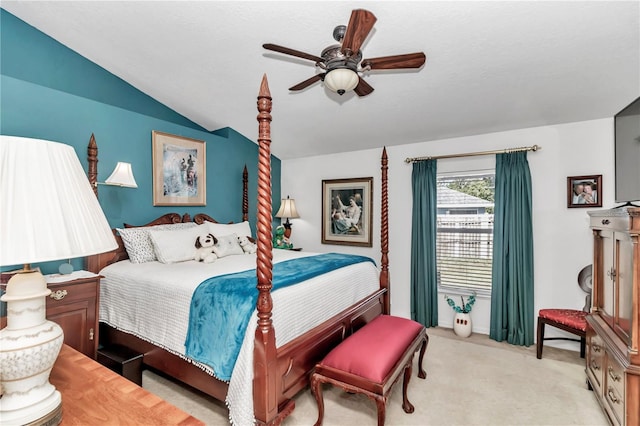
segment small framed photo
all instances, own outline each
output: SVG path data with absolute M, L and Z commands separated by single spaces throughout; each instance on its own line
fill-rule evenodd
M 602 207 L 602 175 L 589 175 L 585 176 L 571 176 L 567 178 L 567 204 L 568 208 L 598 207 Z
M 206 206 L 206 158 L 205 141 L 187 138 L 157 131 L 152 131 L 153 195 L 153 206 Z
M 361 246 L 372 247 L 372 220 L 373 216 L 372 201 L 372 177 L 359 178 L 328 180 L 322 180 L 322 244 L 329 244 Z

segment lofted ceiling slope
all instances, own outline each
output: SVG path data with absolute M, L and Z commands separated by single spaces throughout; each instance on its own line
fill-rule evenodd
M 254 141 L 257 137 L 256 98 L 263 73 L 267 75 L 273 100 L 272 150 L 281 160 L 515 129 L 610 117 L 640 95 L 640 1 L 410 1 L 346 1 L 336 2 L 314 1 L 2 1 L 1 7 L 210 131 L 229 126 Z M 313 62 L 265 50 L 261 44 L 272 43 L 319 56 L 324 48 L 335 43 L 331 35 L 335 26 L 347 23 L 354 8 L 364 8 L 376 14 L 377 22 L 361 48 L 365 58 L 424 51 L 428 59 L 421 70 L 369 72 L 363 77 L 376 91 L 362 98 L 351 92 L 341 97 L 317 83 L 300 92 L 289 92 L 288 88 L 318 73 Z

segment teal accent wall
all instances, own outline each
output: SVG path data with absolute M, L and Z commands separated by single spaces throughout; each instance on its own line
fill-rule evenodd
M 0 8 L 0 134 L 46 139 L 68 144 L 74 147 L 83 166 L 87 167 L 87 145 L 93 133 L 98 145 L 98 181 L 103 182 L 110 174 L 118 161 L 131 162 L 138 186 L 137 190 L 99 185 L 99 201 L 111 226 L 118 227 L 125 223 L 142 224 L 168 212 L 196 214 L 203 211 L 221 222 L 240 221 L 242 217 L 242 172 L 246 164 L 249 174 L 249 219 L 255 233 L 257 186 L 258 145 L 229 127 L 210 132 L 156 101 L 142 92 Z M 152 130 L 159 131 L 206 141 L 206 206 L 194 207 L 189 206 L 153 207 L 152 179 Z M 281 163 L 277 157 L 271 156 L 273 212 L 279 207 Z M 56 272 L 60 261 L 39 265 L 45 273 Z M 72 260 L 76 269 L 82 268 L 82 259 Z M 256 97 L 261 83 L 256 81 Z M 28 176 L 28 162 L 25 166 L 25 175 Z M 5 265 L 2 270 L 16 269 Z

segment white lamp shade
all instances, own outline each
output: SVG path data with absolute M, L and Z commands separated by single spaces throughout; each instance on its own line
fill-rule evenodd
M 282 199 L 280 208 L 276 214 L 276 217 L 281 218 L 298 218 L 300 217 L 298 213 L 296 208 L 294 199 L 286 198 L 288 199 Z
M 73 147 L 60 143 L 20 137 L 0 135 L 0 265 L 14 265 L 74 258 L 110 251 L 116 248 L 117 244 L 108 223 L 75 152 Z
M 346 92 L 354 89 L 358 85 L 359 77 L 355 71 L 347 68 L 338 68 L 328 72 L 324 78 L 324 84 L 331 90 L 340 94 L 344 94 Z
M 105 184 L 119 186 L 123 187 L 138 188 L 137 184 L 133 175 L 132 168 L 130 163 L 118 162 L 114 170 L 110 176 L 106 179 Z

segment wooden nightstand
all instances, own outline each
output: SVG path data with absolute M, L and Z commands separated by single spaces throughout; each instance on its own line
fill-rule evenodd
M 52 277 L 59 277 L 55 275 L 45 275 L 48 287 L 52 293 L 46 298 L 46 318 L 60 325 L 64 333 L 64 343 L 95 360 L 98 345 L 99 295 L 100 282 L 101 276 L 84 271 L 77 271 L 70 275 L 61 277 L 52 282 Z M 6 323 L 6 317 L 1 317 L 0 322 L 0 327 L 4 327 Z M 4 291 L 6 284 L 0 284 L 0 288 Z

